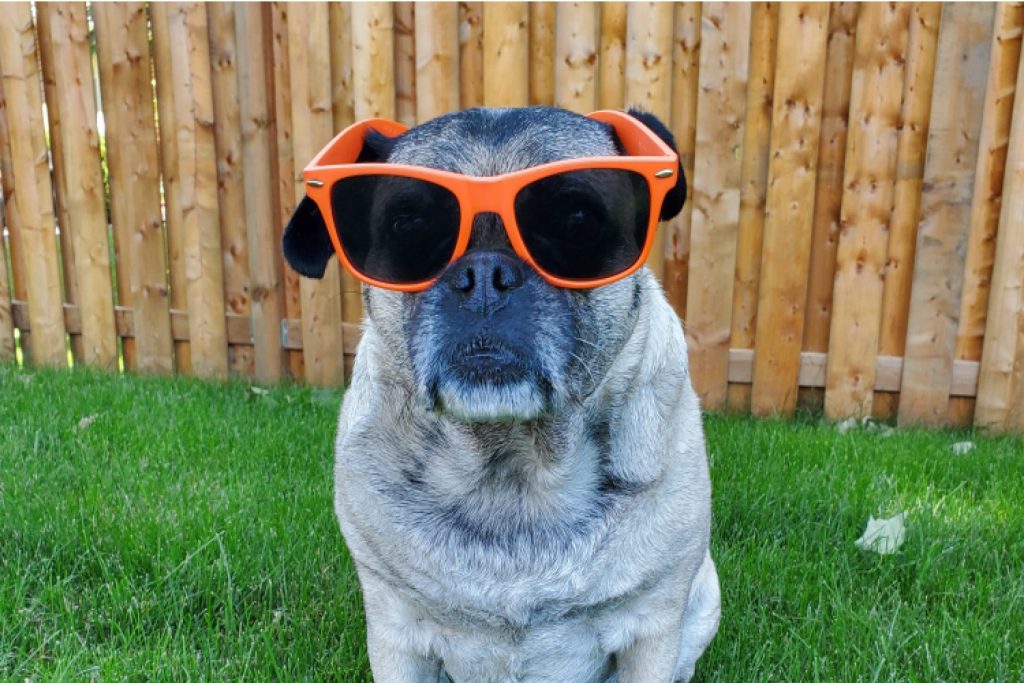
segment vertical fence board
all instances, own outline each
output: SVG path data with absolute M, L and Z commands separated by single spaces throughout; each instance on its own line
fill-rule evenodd
M 3 198 L 3 211 L 0 215 L 0 360 L 13 360 L 16 356 L 13 315 L 11 303 L 13 291 L 10 283 L 13 279 L 13 269 L 8 264 L 7 247 L 3 232 L 5 226 L 12 236 L 16 234 L 14 210 L 9 191 L 13 186 L 11 182 L 10 152 L 6 121 L 6 103 L 3 93 L 2 81 L 0 81 L 0 192 Z
M 330 6 L 331 48 L 331 77 L 333 85 L 332 105 L 334 130 L 340 132 L 356 121 L 355 107 L 354 56 L 352 46 L 352 4 L 344 2 L 332 2 Z M 362 298 L 361 283 L 346 270 L 340 269 L 342 296 L 342 318 L 343 322 L 360 323 L 362 316 Z M 418 25 L 421 15 L 428 12 L 424 6 L 431 3 L 421 3 L 416 9 L 414 20 Z M 414 91 L 418 102 L 422 93 L 429 93 L 429 85 L 420 85 Z M 345 357 L 345 377 L 351 377 L 353 359 Z M 416 50 L 418 56 L 420 36 L 416 36 Z M 414 117 L 421 121 L 426 120 L 416 111 Z M 451 5 L 453 13 L 455 6 Z M 416 81 L 420 82 L 417 74 Z
M 791 413 L 796 406 L 800 350 L 802 342 L 813 207 L 805 198 L 813 196 L 822 118 L 823 91 L 829 19 L 828 5 L 813 3 L 793 3 L 780 6 L 771 131 L 771 151 L 755 334 L 756 348 L 754 360 L 751 407 L 754 414 Z
M 859 4 L 850 2 L 831 4 L 826 62 L 819 155 L 814 200 L 814 209 L 803 344 L 804 350 L 822 352 L 827 351 L 832 302 L 835 263 L 840 221 L 851 87 L 854 59 L 854 40 Z
M 259 383 L 278 382 L 282 378 L 283 357 L 280 339 L 280 322 L 283 309 L 282 280 L 277 233 L 275 226 L 274 187 L 269 169 L 273 167 L 271 122 L 273 118 L 271 95 L 268 91 L 267 71 L 270 67 L 267 38 L 270 34 L 267 7 L 258 3 L 236 4 L 235 22 L 237 41 L 242 166 L 252 172 L 243 173 L 244 215 L 251 286 L 252 336 L 254 344 L 254 378 Z
M 143 3 L 99 3 L 93 6 L 105 128 L 111 214 L 116 246 L 119 304 L 133 309 L 135 336 L 123 343 L 126 367 L 152 372 L 170 372 L 172 368 L 172 345 L 160 196 L 158 154 L 154 115 L 146 11 Z
M 418 4 L 416 16 L 416 49 L 417 117 L 419 121 L 425 121 L 459 109 L 459 90 L 458 67 L 459 48 L 458 37 L 458 6 L 452 3 L 436 2 L 426 2 Z
M 1020 58 L 1022 30 L 1024 26 L 1024 3 L 1007 3 L 997 5 L 979 145 L 978 161 L 971 204 L 970 224 L 957 338 L 954 359 L 980 361 L 987 312 L 989 287 L 995 255 L 996 235 L 999 218 L 1012 112 L 1015 99 L 1015 85 Z M 969 425 L 975 400 L 964 397 L 951 397 L 949 422 L 959 425 Z
M 625 97 L 625 48 L 627 21 L 627 7 L 625 2 L 603 2 L 599 4 L 600 10 L 600 25 L 598 71 L 598 100 L 600 108 L 621 108 Z M 699 25 L 699 8 L 697 21 Z
M 905 344 L 921 194 L 930 120 L 938 34 L 942 5 L 938 3 L 920 2 L 913 6 L 908 37 L 901 120 L 897 146 L 897 170 L 884 279 L 879 350 L 880 355 L 902 356 Z M 889 419 L 895 415 L 899 395 L 891 392 L 875 392 L 872 413 L 880 419 Z
M 626 77 L 625 95 L 627 107 L 638 107 L 652 113 L 665 122 L 670 120 L 671 110 L 673 15 L 674 6 L 669 3 L 630 3 L 627 12 Z M 665 249 L 663 245 L 668 243 L 665 229 L 659 226 L 659 238 L 647 258 L 647 265 L 659 280 L 663 279 L 664 271 Z M 749 17 L 749 6 L 745 12 Z M 742 101 L 738 107 L 742 111 Z
M 63 130 L 59 142 L 61 156 L 53 155 L 54 167 L 63 164 L 64 169 L 60 176 L 64 184 L 65 216 L 61 228 L 68 247 L 64 249 L 64 258 L 74 252 L 74 266 L 65 276 L 79 285 L 76 299 L 72 300 L 69 287 L 69 303 L 78 304 L 81 321 L 80 349 L 75 359 L 106 370 L 117 370 L 117 345 L 107 231 L 107 220 L 97 127 L 97 111 L 94 90 L 85 3 L 44 3 L 36 6 L 41 28 L 49 35 L 53 99 L 46 104 L 49 111 L 62 121 Z M 51 127 L 51 143 L 56 143 Z
M 741 155 L 736 152 L 742 148 L 751 22 L 750 4 L 707 3 L 703 5 L 699 70 L 700 92 L 697 107 L 696 145 L 694 154 L 693 201 L 688 297 L 686 308 L 690 367 L 695 387 L 704 405 L 711 409 L 723 408 L 726 399 L 728 375 L 728 358 L 740 201 Z
M 223 294 L 227 313 L 250 317 L 251 311 L 248 243 L 245 221 L 245 199 L 242 160 L 242 139 L 238 82 L 237 47 L 234 15 L 242 9 L 226 3 L 211 3 L 206 6 L 209 32 L 218 195 L 223 267 Z M 232 374 L 250 378 L 255 374 L 253 350 L 251 345 L 229 345 L 228 350 L 228 365 Z M 250 172 L 259 172 L 254 167 Z
M 417 86 L 416 81 L 415 8 L 413 2 L 395 2 L 393 6 L 393 27 L 395 114 L 395 119 L 410 128 L 416 124 Z
M 876 358 L 880 335 L 880 310 L 883 294 L 883 280 L 895 181 L 899 123 L 910 6 L 906 4 L 878 4 L 863 5 L 858 19 L 844 178 L 845 186 L 842 202 L 826 385 L 825 412 L 830 419 L 870 416 L 874 390 Z
M 353 6 L 352 16 L 353 54 L 353 90 L 354 116 L 356 120 L 374 117 L 395 118 L 397 113 L 396 88 L 393 82 L 395 71 L 395 51 L 391 26 L 391 6 L 387 3 L 358 3 Z M 342 275 L 344 285 L 343 318 L 346 322 L 359 323 L 362 317 L 362 303 L 360 283 L 347 272 Z M 310 156 L 320 149 L 310 151 Z
M 525 106 L 529 99 L 529 4 L 521 2 L 488 2 L 483 4 L 483 105 L 490 107 L 512 107 Z
M 953 4 L 944 7 L 940 26 L 936 73 L 943 75 L 934 88 L 930 129 L 908 323 L 898 415 L 900 424 L 941 424 L 947 419 L 952 378 L 952 363 L 959 317 L 972 194 L 993 29 L 994 6 L 989 3 Z
M 188 288 L 185 272 L 184 232 L 180 193 L 177 127 L 174 104 L 172 68 L 168 18 L 170 7 L 167 3 L 153 3 L 150 8 L 150 17 L 152 29 L 153 59 L 156 81 L 160 158 L 166 229 L 167 251 L 170 286 L 169 305 L 172 310 L 186 311 L 188 306 Z M 189 340 L 174 340 L 175 370 L 182 374 L 193 374 Z
M 555 79 L 555 106 L 586 114 L 597 109 L 597 54 L 598 6 L 592 3 L 566 3 L 557 4 L 557 34 L 555 48 L 556 59 L 554 67 Z
M 13 164 L 11 156 L 10 138 L 7 123 L 7 108 L 2 85 L 2 78 L 0 78 L 0 188 L 3 194 L 3 221 L 8 232 L 8 245 L 10 256 L 7 267 L 10 273 L 11 289 L 9 293 L 11 298 L 23 301 L 27 298 L 27 288 L 24 264 L 25 260 L 20 242 L 20 234 L 18 213 L 15 207 L 14 198 L 15 194 Z M 22 330 L 19 340 L 23 358 L 26 363 L 31 363 L 31 332 Z M 11 323 L 13 328 L 13 309 L 11 315 Z M 0 239 L 0 249 L 4 240 Z
M 544 2 L 531 2 L 529 10 L 530 24 L 529 38 L 530 46 L 529 105 L 553 105 L 555 98 L 556 10 L 556 4 L 560 7 L 562 3 Z
M 329 17 L 331 36 L 331 64 L 333 121 L 335 130 L 339 132 L 355 121 L 354 106 L 352 33 L 351 4 L 346 2 L 330 2 Z M 434 3 L 421 3 L 414 18 L 418 26 L 420 15 L 429 12 L 425 7 Z M 421 37 L 417 34 L 416 40 L 418 56 Z M 416 95 L 418 101 L 420 94 L 418 89 Z M 418 73 L 416 79 L 419 83 Z
M 459 56 L 459 74 L 460 104 L 462 108 L 481 106 L 483 102 L 483 28 L 482 24 L 483 2 L 459 2 L 459 37 L 460 41 Z
M 332 136 L 333 122 L 329 43 L 329 13 L 325 5 L 295 3 L 288 6 L 288 56 L 290 67 L 294 160 L 295 166 L 293 170 L 295 201 L 306 195 L 300 172 L 306 164 Z M 322 280 L 301 279 L 303 349 L 306 379 L 311 383 L 323 386 L 339 385 L 344 378 L 340 271 L 337 259 L 332 259 Z M 369 59 L 372 65 L 378 51 L 393 58 L 394 43 L 377 40 L 379 31 L 387 30 L 390 36 L 392 8 L 378 3 L 360 3 L 352 7 L 353 28 L 362 23 L 365 42 L 355 42 L 353 60 L 356 116 L 366 101 L 366 95 L 358 90 L 364 61 Z
M 730 348 L 753 349 L 756 328 L 756 314 L 767 186 L 775 73 L 774 69 L 778 20 L 778 4 L 758 2 L 752 4 L 750 62 L 747 85 L 746 108 L 740 177 L 740 205 L 732 309 Z M 749 409 L 751 384 L 733 384 L 728 387 L 728 405 L 733 410 Z
M 48 124 L 47 133 L 50 154 L 56 225 L 59 233 L 60 255 L 64 301 L 75 306 L 80 302 L 78 281 L 75 275 L 76 257 L 68 213 L 67 200 L 66 162 L 64 152 L 61 110 L 55 104 L 57 100 L 56 77 L 55 70 L 64 68 L 63 64 L 55 65 L 54 51 L 59 48 L 54 43 L 66 41 L 66 30 L 58 33 L 54 42 L 50 22 L 51 13 L 56 7 L 56 3 L 36 4 L 35 15 L 39 62 Z M 76 364 L 83 361 L 83 343 L 80 332 L 73 333 L 69 331 L 70 348 Z
M 26 260 L 22 263 L 25 270 L 30 324 L 33 336 L 32 361 L 43 365 L 62 366 L 67 364 L 65 331 L 53 210 L 53 199 L 42 117 L 41 86 L 35 35 L 29 3 L 0 4 L 0 65 L 3 92 L 10 115 L 7 119 L 13 179 L 16 188 L 13 201 L 18 217 L 16 227 Z
M 178 148 L 180 195 L 184 235 L 183 244 L 188 310 L 191 364 L 197 376 L 222 378 L 228 375 L 228 365 L 222 253 L 218 199 L 218 179 L 208 26 L 205 6 L 198 3 L 176 3 L 171 6 L 169 17 L 174 106 Z
M 697 106 L 699 98 L 699 70 L 701 23 L 701 4 L 693 2 L 677 4 L 674 20 L 672 95 L 670 124 L 687 181 L 687 199 L 680 213 L 665 225 L 665 257 L 662 283 L 669 301 L 681 318 L 685 318 L 689 272 L 691 230 L 693 206 L 694 153 L 696 144 Z M 606 59 L 602 45 L 602 60 Z
M 1024 338 L 1024 288 L 1020 285 L 1024 277 L 1024 98 L 1017 97 L 1014 107 L 1005 172 L 996 247 L 996 256 L 993 269 L 974 420 L 977 426 L 995 430 L 1024 430 Z M 1016 92 L 1024 92 L 1024 54 L 1022 54 L 1016 81 Z
M 274 1 L 271 12 L 273 87 L 276 155 L 277 165 L 275 176 L 277 185 L 278 229 L 282 233 L 296 206 L 295 175 L 295 164 L 292 135 L 291 92 L 288 52 L 288 3 Z M 283 268 L 284 276 L 285 314 L 289 320 L 299 320 L 303 317 L 300 288 L 300 276 L 286 264 Z M 305 377 L 303 351 L 288 351 L 288 367 L 290 376 L 295 380 Z M 282 327 L 282 338 L 286 328 Z M 280 244 L 280 234 L 276 242 Z

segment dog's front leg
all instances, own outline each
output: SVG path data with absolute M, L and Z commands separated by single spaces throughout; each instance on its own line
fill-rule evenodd
M 637 640 L 629 647 L 617 653 L 616 657 L 617 667 L 616 683 L 671 683 L 674 679 L 678 653 L 681 623 L 672 628 Z
M 441 671 L 441 663 L 437 658 L 429 656 L 429 647 L 424 634 L 411 608 L 394 595 L 393 589 L 381 581 L 363 579 L 364 604 L 367 626 L 367 642 L 369 659 L 375 683 L 438 683 Z

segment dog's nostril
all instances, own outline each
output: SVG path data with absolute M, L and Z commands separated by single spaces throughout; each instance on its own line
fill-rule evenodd
M 505 291 L 522 285 L 522 276 L 517 269 L 499 264 L 494 270 L 492 282 L 496 291 Z
M 475 284 L 475 275 L 472 267 L 466 267 L 458 271 L 452 282 L 454 286 L 458 291 L 467 292 L 471 291 Z

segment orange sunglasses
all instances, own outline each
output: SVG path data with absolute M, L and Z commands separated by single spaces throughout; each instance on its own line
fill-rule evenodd
M 386 119 L 367 119 L 348 127 L 327 144 L 303 170 L 307 195 L 318 205 L 341 263 L 359 280 L 373 286 L 405 292 L 423 291 L 431 286 L 449 265 L 461 257 L 468 247 L 474 218 L 481 213 L 498 214 L 515 253 L 554 286 L 579 289 L 597 287 L 626 277 L 642 266 L 653 244 L 662 203 L 677 181 L 678 155 L 644 124 L 626 113 L 605 110 L 587 116 L 613 127 L 627 154 L 623 156 L 599 156 L 557 161 L 501 175 L 481 177 L 422 167 L 389 163 L 356 163 L 370 130 L 393 137 L 407 130 L 403 125 Z

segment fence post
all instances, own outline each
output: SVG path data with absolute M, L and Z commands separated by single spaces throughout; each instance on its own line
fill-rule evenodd
M 601 109 L 612 109 L 621 108 L 625 100 L 625 68 L 627 17 L 627 5 L 623 2 L 602 2 L 599 6 L 600 16 L 599 57 L 597 62 L 598 68 L 598 104 Z M 693 15 L 692 8 L 696 7 L 696 35 L 699 36 L 699 5 L 695 3 L 685 3 Z M 696 64 L 697 46 L 693 44 L 688 44 L 693 57 L 694 69 Z M 678 71 L 681 67 L 677 60 L 674 67 Z M 677 22 L 677 45 L 679 39 Z M 683 11 L 677 9 L 677 15 Z
M 460 25 L 459 72 L 460 106 L 466 108 L 482 106 L 484 101 L 483 88 L 483 2 L 459 2 Z
M 35 34 L 29 3 L 2 3 L 0 7 L 0 67 L 4 97 L 11 114 L 7 119 L 13 180 L 16 190 L 13 197 L 5 192 L 6 201 L 12 201 L 18 217 L 14 229 L 18 231 L 23 251 L 32 342 L 32 360 L 42 365 L 67 366 L 67 356 L 65 330 L 53 210 L 53 197 L 42 117 L 41 86 Z
M 23 264 L 24 260 L 20 243 L 19 221 L 14 201 L 13 165 L 7 121 L 7 109 L 2 86 L 2 79 L 0 79 L 0 188 L 3 194 L 3 215 L 0 219 L 6 226 L 8 233 L 8 245 L 10 252 L 10 258 L 6 265 L 13 287 L 8 292 L 7 314 L 11 327 L 11 350 L 14 355 L 13 331 L 15 327 L 13 299 L 24 301 L 28 295 Z M 26 363 L 31 362 L 31 331 L 21 330 L 20 343 L 23 358 Z
M 63 167 L 61 175 L 65 209 L 61 235 L 65 242 L 64 259 L 74 252 L 73 269 L 66 273 L 65 282 L 72 278 L 78 285 L 76 302 L 80 311 L 81 327 L 79 361 L 108 370 L 117 370 L 117 344 L 107 231 L 107 219 L 97 126 L 97 114 L 85 3 L 43 3 L 37 6 L 37 15 L 48 36 L 53 83 L 47 108 L 52 120 L 60 119 L 62 130 L 59 139 L 51 136 L 51 144 L 59 144 L 61 155 L 53 154 L 54 168 Z
M 742 147 L 749 60 L 751 8 L 749 4 L 708 3 L 703 5 L 699 72 L 700 86 L 697 108 L 693 185 L 693 213 L 690 242 L 690 259 L 686 330 L 694 385 L 704 405 L 712 410 L 724 407 L 727 391 L 729 339 L 730 335 L 737 234 L 740 206 L 741 157 L 737 153 Z
M 418 10 L 415 2 L 396 2 L 392 5 L 393 11 L 393 38 L 394 52 L 393 61 L 395 112 L 394 119 L 409 127 L 415 126 L 417 121 L 416 116 L 417 92 L 416 69 L 415 14 Z

